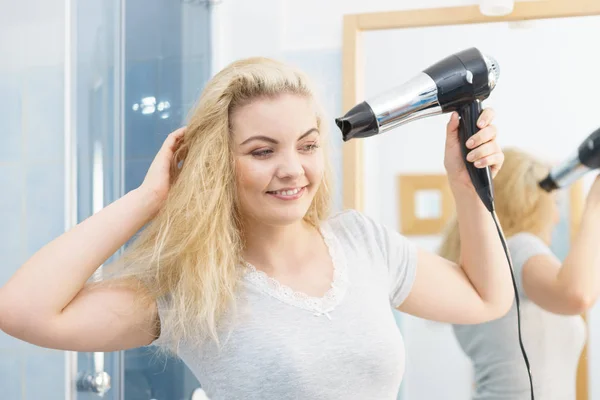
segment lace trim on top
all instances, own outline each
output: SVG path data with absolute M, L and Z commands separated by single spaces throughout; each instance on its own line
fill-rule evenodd
M 326 227 L 322 226 L 320 232 L 323 237 L 333 264 L 333 278 L 331 286 L 325 294 L 321 297 L 312 297 L 302 292 L 296 291 L 286 285 L 282 284 L 262 271 L 258 270 L 250 263 L 244 262 L 246 269 L 245 278 L 262 292 L 275 298 L 287 304 L 312 312 L 317 316 L 324 315 L 331 319 L 329 314 L 336 306 L 340 304 L 347 290 L 349 283 L 346 262 L 335 237 Z

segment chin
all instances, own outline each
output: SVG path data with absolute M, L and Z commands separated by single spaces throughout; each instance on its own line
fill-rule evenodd
M 308 210 L 303 208 L 304 209 L 292 210 L 288 210 L 286 213 L 282 210 L 278 212 L 273 212 L 265 215 L 260 219 L 269 225 L 280 226 L 284 226 L 293 224 L 303 220 Z

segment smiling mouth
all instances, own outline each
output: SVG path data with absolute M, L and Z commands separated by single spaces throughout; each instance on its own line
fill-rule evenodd
M 275 191 L 267 191 L 267 194 L 271 195 L 277 198 L 287 200 L 291 200 L 296 199 L 302 196 L 306 189 L 306 185 L 305 187 L 300 187 L 291 189 L 287 189 Z

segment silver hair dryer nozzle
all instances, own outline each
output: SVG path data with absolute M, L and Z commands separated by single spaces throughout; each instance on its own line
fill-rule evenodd
M 362 138 L 385 132 L 398 126 L 428 116 L 455 111 L 467 104 L 487 98 L 496 85 L 500 74 L 499 64 L 491 57 L 485 56 L 474 47 L 448 57 L 431 66 L 402 85 L 391 89 L 354 107 L 343 116 L 334 120 L 342 133 L 344 142 L 353 138 Z
M 370 100 L 358 104 L 342 117 L 335 120 L 342 133 L 344 142 L 353 138 L 362 138 L 385 132 L 402 124 L 430 115 L 438 114 L 442 112 L 437 100 L 437 88 L 435 83 L 426 73 L 421 73 L 401 86 L 393 88 Z

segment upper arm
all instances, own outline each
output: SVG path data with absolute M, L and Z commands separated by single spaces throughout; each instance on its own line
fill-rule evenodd
M 526 233 L 514 235 L 509 241 L 509 246 L 514 265 L 515 273 L 520 294 L 544 309 L 550 312 L 569 315 L 578 314 L 584 311 L 586 306 L 582 298 L 559 280 L 559 273 L 561 266 L 560 260 L 558 260 L 547 245 L 541 239 L 534 235 Z
M 462 268 L 458 265 L 437 255 L 418 248 L 417 253 L 417 265 L 416 276 L 411 290 L 407 298 L 398 308 L 401 311 L 426 319 L 455 324 L 468 324 L 481 323 L 491 319 L 495 316 L 490 313 L 488 308 L 469 280 Z
M 497 311 L 493 312 L 476 291 L 461 267 L 437 255 L 419 248 L 398 232 L 375 222 L 362 214 L 355 213 L 362 227 L 355 236 L 360 237 L 361 243 L 367 243 L 368 248 L 378 253 L 372 261 L 377 262 L 382 257 L 387 269 L 388 288 L 391 305 L 401 311 L 427 319 L 452 323 L 480 323 L 498 316 Z
M 544 254 L 540 254 L 531 257 L 526 261 L 523 267 L 522 274 L 523 290 L 529 299 L 542 308 L 550 312 L 560 314 L 572 315 L 582 313 L 585 307 L 576 295 L 563 286 L 558 279 L 558 274 L 561 266 L 559 261 L 555 256 Z
M 159 328 L 156 301 L 152 300 L 140 285 L 113 285 L 94 284 L 86 285 L 60 314 L 44 322 L 32 315 L 26 318 L 19 317 L 20 324 L 11 326 L 10 321 L 6 321 L 5 328 L 10 335 L 39 346 L 63 350 L 91 352 L 118 351 L 148 345 L 156 338 Z

